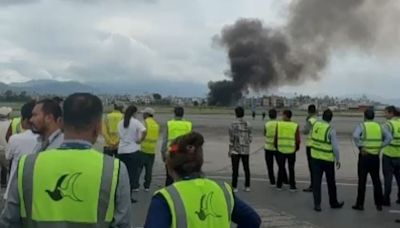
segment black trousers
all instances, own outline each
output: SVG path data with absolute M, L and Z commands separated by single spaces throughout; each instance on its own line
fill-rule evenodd
M 131 190 L 136 189 L 140 187 L 139 182 L 140 172 L 139 174 L 140 162 L 140 156 L 139 152 L 133 152 L 135 153 L 122 154 L 118 154 L 118 156 L 117 157 L 126 165 L 129 177 L 130 182 L 130 186 Z
M 312 169 L 311 158 L 312 160 L 311 153 L 311 147 L 309 146 L 306 147 L 306 151 L 308 166 L 310 174 L 310 186 L 308 187 L 312 188 L 313 184 Z
M 270 184 L 275 185 L 276 183 L 274 168 L 274 156 L 276 159 L 276 153 L 278 152 L 271 150 L 266 150 L 265 148 L 265 160 L 267 168 L 267 173 L 269 178 Z
M 231 155 L 232 169 L 232 186 L 233 188 L 237 188 L 237 184 L 239 172 L 239 165 L 241 159 L 242 161 L 242 162 L 245 174 L 245 187 L 250 187 L 250 178 L 249 159 L 249 155 L 245 155 L 233 154 Z
M 368 155 L 370 154 L 365 155 L 359 154 L 358 167 L 358 193 L 357 198 L 356 205 L 360 206 L 364 205 L 366 186 L 367 179 L 367 175 L 370 174 L 372 180 L 374 191 L 374 195 L 375 205 L 381 206 L 383 202 L 383 197 L 382 186 L 380 178 L 380 159 L 378 155 Z
M 146 153 L 139 151 L 141 152 L 138 152 L 140 156 L 139 176 L 139 178 L 141 174 L 144 167 L 145 172 L 144 179 L 144 188 L 150 188 L 150 186 L 152 179 L 152 174 L 155 157 L 155 155 Z
M 325 174 L 328 187 L 329 201 L 329 202 L 331 206 L 334 206 L 338 204 L 337 196 L 337 192 L 335 180 L 335 166 L 334 162 L 330 162 L 312 158 L 311 162 L 312 164 L 313 178 L 313 189 L 314 205 L 316 206 L 320 206 L 321 202 L 321 190 L 322 178 L 324 172 Z
M 118 148 L 112 149 L 108 147 L 104 147 L 103 150 L 104 154 L 106 154 L 113 157 L 117 155 L 118 153 Z
M 390 203 L 390 198 L 392 187 L 393 176 L 395 176 L 396 181 L 397 181 L 398 188 L 398 192 L 397 196 L 399 201 L 400 199 L 400 158 L 392 158 L 385 155 L 383 155 L 382 161 L 383 165 L 384 183 L 385 189 L 384 196 L 384 200 L 385 204 Z
M 278 172 L 277 187 L 280 189 L 285 181 L 285 176 L 287 180 L 286 164 L 286 160 L 288 161 L 289 177 L 289 184 L 291 188 L 295 188 L 296 187 L 295 176 L 295 170 L 296 154 L 294 153 L 290 154 L 286 154 L 280 153 L 279 150 L 276 154 L 278 166 Z
M 7 182 L 8 170 L 6 166 L 1 166 L 0 177 L 0 183 L 1 187 L 5 188 L 7 186 Z

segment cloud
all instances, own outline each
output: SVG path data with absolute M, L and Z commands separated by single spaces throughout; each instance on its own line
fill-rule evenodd
M 0 2 L 0 6 L 5 6 L 18 5 L 34 3 L 41 1 L 39 0 L 1 0 Z
M 34 79 L 68 79 L 92 83 L 99 82 L 114 82 L 123 83 L 140 82 L 147 86 L 163 81 L 179 82 L 189 86 L 188 82 L 204 85 L 204 89 L 209 80 L 218 80 L 224 78 L 224 72 L 228 67 L 225 51 L 212 46 L 212 37 L 220 32 L 223 25 L 232 23 L 242 17 L 257 17 L 269 25 L 280 25 L 286 20 L 284 10 L 288 1 L 258 0 L 239 0 L 225 1 L 203 0 L 184 1 L 180 0 L 157 1 L 137 0 L 89 0 L 26 0 L 22 1 L 12 0 L 1 0 L 0 6 L 8 6 L 12 3 L 13 7 L 0 7 L 0 81 L 4 82 Z M 334 65 L 344 70 L 340 74 L 347 75 L 354 66 Z M 356 80 L 351 80 L 344 85 L 335 84 L 330 87 L 340 86 L 347 88 L 358 84 Z M 389 76 L 388 81 L 395 85 L 396 80 Z M 374 83 L 379 84 L 379 79 L 372 79 Z

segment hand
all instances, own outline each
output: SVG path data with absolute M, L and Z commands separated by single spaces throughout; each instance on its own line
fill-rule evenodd
M 336 167 L 338 171 L 341 167 L 341 164 L 338 160 L 336 163 Z

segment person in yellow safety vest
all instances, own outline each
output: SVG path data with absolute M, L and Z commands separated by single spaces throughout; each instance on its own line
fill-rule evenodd
M 276 180 L 274 170 L 274 157 L 276 160 L 276 156 L 277 150 L 274 142 L 276 134 L 277 125 L 278 121 L 276 120 L 277 118 L 277 111 L 274 109 L 270 109 L 269 112 L 269 116 L 270 120 L 266 122 L 264 129 L 265 143 L 265 159 L 268 173 L 269 181 L 271 186 L 275 186 L 276 184 Z
M 155 155 L 160 128 L 158 123 L 154 118 L 155 113 L 154 109 L 148 107 L 142 110 L 145 127 L 147 132 L 146 136 L 144 140 L 141 144 L 141 148 L 139 154 L 140 163 L 139 172 L 140 177 L 143 167 L 145 168 L 145 173 L 144 180 L 145 178 L 144 187 L 146 192 L 150 191 L 149 190 L 152 178 L 152 171 L 155 158 Z
M 356 204 L 352 208 L 355 210 L 364 210 L 364 204 L 366 187 L 367 175 L 370 174 L 374 189 L 374 198 L 376 207 L 378 211 L 382 211 L 383 196 L 382 187 L 380 176 L 380 152 L 382 148 L 389 144 L 392 139 L 391 134 L 385 129 L 383 129 L 379 123 L 374 121 L 375 113 L 373 109 L 369 108 L 364 113 L 364 122 L 357 126 L 353 134 L 353 140 L 359 149 L 358 170 L 358 191 Z
M 394 175 L 397 183 L 398 189 L 397 199 L 396 203 L 400 205 L 400 122 L 399 111 L 393 106 L 388 106 L 385 110 L 387 121 L 383 126 L 384 129 L 388 130 L 391 134 L 393 138 L 389 145 L 383 148 L 382 164 L 384 179 L 384 193 L 383 206 L 390 206 L 391 202 L 390 195 L 391 195 L 393 175 Z
M 289 174 L 289 179 L 290 191 L 294 192 L 298 190 L 297 189 L 295 179 L 295 169 L 296 153 L 300 147 L 300 136 L 299 125 L 291 120 L 292 116 L 292 112 L 289 110 L 283 110 L 283 119 L 277 123 L 277 127 L 275 139 L 275 146 L 277 149 L 278 174 L 277 185 L 277 190 L 282 190 L 282 187 L 286 170 L 285 166 L 286 160 L 288 160 Z
M 308 106 L 308 115 L 306 119 L 306 123 L 302 132 L 305 135 L 307 135 L 306 147 L 306 151 L 308 166 L 310 174 L 310 184 L 308 188 L 302 190 L 305 192 L 312 192 L 312 175 L 311 156 L 311 143 L 312 145 L 311 136 L 311 131 L 312 127 L 317 120 L 317 110 L 315 105 L 313 104 L 312 104 Z
M 165 162 L 171 142 L 176 138 L 180 136 L 191 132 L 192 130 L 192 124 L 190 121 L 183 119 L 184 113 L 184 108 L 179 106 L 174 108 L 174 115 L 175 115 L 174 119 L 168 121 L 167 123 L 167 127 L 163 135 L 164 135 L 161 149 L 161 153 L 163 161 Z M 167 168 L 166 171 L 166 180 L 165 185 L 167 186 L 173 183 L 173 179 L 172 178 L 169 174 Z
M 123 119 L 123 106 L 124 105 L 115 103 L 114 106 L 114 110 L 110 113 L 104 116 L 103 123 L 102 134 L 104 138 L 105 142 L 104 148 L 103 152 L 108 155 L 112 156 L 116 156 L 116 155 L 118 151 L 119 139 L 118 126 L 119 122 Z
M 21 117 L 15 117 L 17 118 L 13 118 L 12 121 L 11 125 L 12 131 L 12 135 L 18 134 L 23 132 L 24 130 L 21 125 Z
M 338 202 L 337 197 L 337 193 L 335 179 L 335 160 L 336 162 L 336 168 L 340 170 L 340 160 L 338 144 L 335 130 L 330 123 L 333 117 L 333 113 L 329 108 L 323 112 L 322 121 L 317 121 L 313 126 L 311 134 L 312 144 L 311 148 L 313 185 L 314 211 L 321 212 L 321 186 L 323 173 L 325 172 L 327 184 L 328 185 L 329 201 L 331 208 L 336 209 L 342 208 L 345 202 Z
M 3 212 L 0 218 L 0 227 L 4 228 L 23 227 L 32 227 L 41 228 L 50 227 L 55 228 L 60 227 L 64 228 L 83 227 L 131 227 L 131 208 L 128 175 L 126 167 L 118 160 L 97 151 L 92 146 L 101 132 L 103 107 L 100 99 L 92 94 L 84 93 L 76 93 L 69 96 L 64 103 L 64 114 L 63 118 L 65 138 L 60 148 L 52 149 L 43 152 L 22 156 L 19 162 L 17 174 L 12 177 L 9 195 Z
M 257 228 L 261 226 L 261 220 L 259 215 L 249 206 L 232 193 L 232 188 L 226 183 L 205 178 L 202 172 L 203 159 L 203 149 L 204 139 L 202 135 L 194 132 L 179 137 L 173 140 L 166 161 L 169 172 L 174 179 L 175 183 L 156 192 L 153 197 L 147 215 L 146 221 L 144 227 L 149 228 L 227 228 L 231 227 L 231 222 L 236 223 L 238 227 Z

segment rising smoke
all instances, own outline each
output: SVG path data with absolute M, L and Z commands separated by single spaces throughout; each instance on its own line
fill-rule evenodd
M 235 102 L 251 89 L 255 91 L 263 90 L 276 86 L 299 84 L 306 80 L 319 78 L 322 71 L 328 63 L 332 50 L 341 50 L 345 51 L 352 50 L 374 55 L 385 54 L 398 50 L 400 31 L 397 21 L 400 17 L 400 0 L 293 0 L 289 8 L 289 16 L 287 24 L 280 28 L 267 28 L 259 19 L 239 19 L 235 24 L 226 26 L 222 29 L 222 33 L 213 38 L 213 42 L 226 49 L 230 63 L 230 68 L 226 74 L 231 80 L 218 81 L 209 83 L 209 104 L 214 105 L 229 105 Z

